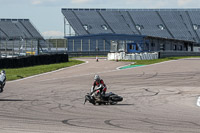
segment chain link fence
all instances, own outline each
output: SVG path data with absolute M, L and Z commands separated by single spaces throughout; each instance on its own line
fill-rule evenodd
M 50 54 L 66 53 L 67 51 L 67 43 L 66 39 L 54 39 L 40 40 L 36 40 L 32 39 L 34 40 L 0 40 L 0 58 L 11 58 L 25 56 L 33 55 Z

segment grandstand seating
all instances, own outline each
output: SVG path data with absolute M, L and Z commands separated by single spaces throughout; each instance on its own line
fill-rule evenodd
M 8 40 L 13 39 L 11 40 L 16 39 L 43 39 L 43 38 L 40 34 L 34 27 L 30 22 L 28 19 L 0 19 L 0 39 Z
M 200 11 L 188 11 L 188 13 L 191 19 L 192 25 L 198 25 L 198 29 L 196 30 L 195 31 L 200 39 L 200 20 L 199 22 L 200 18 Z
M 128 26 L 123 17 L 120 13 L 121 12 L 115 11 L 110 12 L 104 11 L 100 11 L 100 13 L 105 20 L 114 32 L 114 33 L 121 34 L 133 34 L 133 33 L 129 27 Z
M 102 27 L 103 25 L 107 25 L 105 21 L 104 21 L 98 13 L 98 12 L 82 11 L 83 12 L 75 11 L 74 12 L 79 19 L 80 17 L 80 20 L 83 25 L 87 25 L 90 26 L 89 29 L 90 32 L 88 33 L 93 34 L 99 34 L 103 32 L 106 33 L 112 33 L 112 31 L 110 29 L 106 30 L 105 31 Z M 92 20 L 91 18 L 92 16 Z
M 151 36 L 183 40 L 190 41 L 200 42 L 200 9 L 75 9 L 63 8 L 62 11 L 63 14 L 78 36 L 79 35 L 100 34 L 104 34 L 108 33 L 113 34 L 125 34 L 129 35 L 134 34 Z M 107 26 L 106 29 L 101 28 L 103 25 Z M 88 26 L 85 29 L 84 26 Z M 197 26 L 196 30 L 194 26 Z
M 130 15 L 135 23 L 139 25 L 142 25 L 143 27 L 140 32 L 144 35 L 148 35 L 153 36 L 162 37 L 164 36 L 169 38 L 170 37 L 171 37 L 169 33 L 165 30 L 164 29 L 165 29 L 164 25 L 159 17 L 156 13 L 155 11 L 143 12 L 145 11 L 139 11 L 136 13 L 133 11 L 129 11 Z M 163 25 L 163 30 L 159 29 L 158 25 Z
M 83 26 L 80 21 L 80 19 L 77 19 L 79 18 L 75 15 L 74 11 L 69 10 L 68 12 L 63 12 L 65 11 L 62 12 L 68 19 L 69 24 L 71 25 L 78 35 L 86 35 L 87 34 L 87 30 L 86 32 Z
M 42 37 L 39 33 L 30 22 L 31 21 L 21 21 L 21 22 L 24 26 L 29 32 L 33 38 L 42 38 Z

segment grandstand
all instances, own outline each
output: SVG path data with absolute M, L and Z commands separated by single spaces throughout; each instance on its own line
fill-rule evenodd
M 134 52 L 153 51 L 194 51 L 194 45 L 199 45 L 200 41 L 200 9 L 91 9 L 69 8 L 63 8 L 62 12 L 65 18 L 65 36 L 68 40 L 68 48 L 69 52 L 82 51 L 111 51 L 114 49 L 112 47 L 117 43 L 119 47 L 124 46 L 123 49 L 126 52 L 131 51 L 129 46 L 133 45 L 134 46 L 136 45 L 140 48 L 133 50 Z M 117 48 L 117 51 L 121 50 L 121 48 Z M 66 31 L 69 31 L 68 35 Z
M 31 23 L 29 20 L 30 19 L 0 19 L 0 58 L 3 57 L 13 57 L 20 56 L 28 54 L 34 54 L 39 51 L 39 47 L 41 47 L 42 43 L 40 42 L 44 41 L 43 37 L 40 34 Z

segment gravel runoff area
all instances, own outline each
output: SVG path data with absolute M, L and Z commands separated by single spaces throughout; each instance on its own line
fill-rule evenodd
M 118 62 L 101 59 L 97 63 L 94 59 L 86 58 L 81 58 L 88 63 L 77 66 L 64 69 L 59 71 L 33 77 L 22 80 L 7 82 L 4 92 L 0 94 L 0 132 L 5 133 L 78 133 L 82 132 L 91 133 L 151 133 L 195 133 L 200 132 L 200 108 L 197 104 L 197 100 L 200 95 L 200 58 L 190 59 L 184 59 L 140 67 L 131 68 L 122 70 L 115 69 L 118 67 L 128 65 L 128 62 Z M 89 103 L 84 104 L 84 96 L 91 89 L 94 74 L 99 74 L 108 86 L 108 92 L 111 91 L 121 96 L 125 99 L 116 105 L 93 105 Z

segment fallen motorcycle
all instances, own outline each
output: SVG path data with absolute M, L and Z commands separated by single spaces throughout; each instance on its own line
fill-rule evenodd
M 94 105 L 99 104 L 99 105 L 104 104 L 104 105 L 108 104 L 113 105 L 117 104 L 117 103 L 122 101 L 123 99 L 123 97 L 119 96 L 118 95 L 111 92 L 107 93 L 106 94 L 101 96 L 101 97 L 95 94 L 96 95 L 93 95 L 94 91 L 93 93 L 87 93 L 87 95 L 85 95 L 85 100 L 84 104 L 88 101 Z

